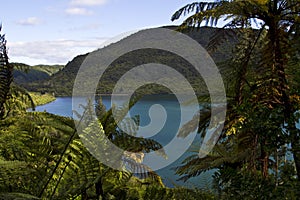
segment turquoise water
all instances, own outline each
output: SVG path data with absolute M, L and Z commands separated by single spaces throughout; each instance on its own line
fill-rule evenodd
M 140 126 L 146 126 L 151 123 L 151 116 L 149 115 L 149 111 L 153 105 L 158 105 L 164 108 L 166 115 L 166 120 L 160 112 L 153 112 L 152 117 L 158 123 L 165 120 L 165 124 L 157 130 L 153 130 L 156 134 L 152 134 L 150 138 L 154 139 L 163 145 L 167 145 L 176 135 L 180 125 L 181 116 L 187 111 L 187 113 L 192 113 L 197 111 L 191 110 L 195 107 L 187 105 L 184 105 L 181 111 L 178 101 L 175 96 L 169 95 L 157 95 L 153 96 L 148 96 L 141 99 L 134 105 L 130 111 L 130 116 L 139 115 L 140 117 Z M 178 167 L 186 157 L 192 154 L 190 149 L 199 149 L 200 138 L 197 134 L 189 149 L 180 157 L 168 166 L 156 171 L 162 178 L 164 182 L 168 187 L 183 186 L 191 188 L 195 187 L 206 188 L 210 189 L 213 171 L 208 172 L 200 176 L 191 179 L 185 182 L 177 180 L 181 177 L 175 174 L 174 167 Z M 47 111 L 47 112 L 63 116 L 72 117 L 72 97 L 60 97 L 48 104 L 36 108 L 37 111 Z M 111 107 L 111 98 L 108 96 L 103 96 L 102 100 L 107 109 Z M 73 101 L 85 104 L 87 98 L 77 97 Z M 180 146 L 174 146 L 172 150 L 175 154 L 181 150 Z M 157 129 L 159 127 L 153 127 L 153 129 Z M 192 116 L 186 116 L 191 118 Z M 139 136 L 145 136 L 144 134 Z

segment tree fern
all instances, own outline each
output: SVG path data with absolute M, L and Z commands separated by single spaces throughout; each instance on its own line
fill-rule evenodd
M 12 76 L 13 67 L 9 64 L 8 59 L 6 44 L 5 35 L 0 34 L 0 118 L 1 120 L 4 116 L 6 111 L 5 110 L 4 105 L 7 100 L 9 95 L 10 85 L 12 83 L 13 75 Z M 0 28 L 0 32 L 2 28 L 2 26 L 1 25 Z
M 226 23 L 221 30 L 231 27 L 238 34 L 234 57 L 231 61 L 233 66 L 231 76 L 236 88 L 229 102 L 228 114 L 225 125 L 224 134 L 209 157 L 201 159 L 194 157 L 185 161 L 185 165 L 179 168 L 178 172 L 187 178 L 199 175 L 203 170 L 229 163 L 226 157 L 238 161 L 236 167 L 246 166 L 255 171 L 260 163 L 263 176 L 266 177 L 268 173 L 269 157 L 276 149 L 280 149 L 284 142 L 293 144 L 294 157 L 299 178 L 300 167 L 299 160 L 299 139 L 295 125 L 296 119 L 294 115 L 297 106 L 291 104 L 292 99 L 287 78 L 288 63 L 291 57 L 295 60 L 299 47 L 292 42 L 299 33 L 299 1 L 289 0 L 278 0 L 254 1 L 218 1 L 214 3 L 201 2 L 186 5 L 175 13 L 172 18 L 173 21 L 186 14 L 195 13 L 185 19 L 180 29 L 187 29 L 200 26 L 204 24 L 214 26 L 221 19 L 226 19 Z M 237 158 L 243 158 L 244 165 L 233 157 L 222 156 L 218 154 L 221 146 L 226 146 L 225 150 L 231 152 L 236 147 L 238 152 L 234 151 Z M 197 123 L 192 120 L 182 128 L 182 135 L 186 136 L 188 132 L 195 129 Z M 211 47 L 218 46 L 217 40 L 224 41 L 224 35 L 220 34 L 212 37 Z M 206 131 L 208 120 L 201 120 L 198 126 L 200 131 Z M 282 130 L 283 126 L 288 131 L 291 137 L 288 142 L 286 132 Z M 251 29 L 254 22 L 259 30 Z M 202 111 L 204 115 L 202 119 L 210 113 Z M 248 157 L 241 156 L 248 152 Z M 231 140 L 231 136 L 237 139 Z M 233 143 L 225 143 L 229 140 Z

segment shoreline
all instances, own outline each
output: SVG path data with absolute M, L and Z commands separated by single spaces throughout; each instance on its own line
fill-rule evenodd
M 52 102 L 56 100 L 56 97 L 50 94 L 51 93 L 40 94 L 42 93 L 33 92 L 29 92 L 30 95 L 33 101 L 35 106 L 39 106 L 47 104 Z

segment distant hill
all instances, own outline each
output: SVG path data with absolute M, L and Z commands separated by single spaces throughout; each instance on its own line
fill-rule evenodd
M 53 93 L 57 96 L 71 96 L 74 82 L 75 79 L 80 66 L 88 54 L 83 54 L 85 55 L 80 55 L 75 57 L 72 61 L 68 62 L 66 66 L 56 73 L 54 74 L 50 77 L 41 81 L 37 81 L 30 84 L 28 86 L 26 89 L 37 92 L 43 92 L 41 93 L 49 92 Z
M 14 82 L 19 85 L 25 87 L 30 84 L 36 82 L 45 80 L 50 78 L 51 76 L 52 75 L 60 70 L 65 66 L 61 65 L 38 65 L 32 66 L 21 63 L 11 63 L 14 67 L 13 75 L 14 77 Z
M 97 93 L 106 94 L 111 94 L 115 84 L 124 73 L 136 66 L 159 60 L 161 64 L 165 64 L 175 69 L 186 77 L 194 88 L 197 93 L 206 93 L 206 86 L 193 67 L 183 59 L 170 53 L 159 50 L 150 49 L 126 54 L 116 60 L 108 67 L 100 81 L 98 86 Z M 48 92 L 54 92 L 58 96 L 72 96 L 73 85 L 78 71 L 83 61 L 89 53 L 86 54 L 77 56 L 62 69 L 55 73 L 51 76 L 47 77 L 41 74 L 41 77 L 46 77 L 39 80 L 33 81 L 26 85 L 26 88 L 31 91 Z M 201 28 L 185 32 L 189 36 L 198 42 L 205 48 L 207 46 L 210 39 L 220 29 L 207 27 L 203 27 Z M 216 52 L 211 53 L 212 57 L 217 64 L 225 60 L 231 56 L 232 48 L 234 45 L 234 39 L 231 42 L 221 45 Z M 153 87 L 153 85 L 146 86 L 147 90 L 144 88 L 137 92 L 150 94 L 155 93 L 169 93 L 170 91 L 163 87 Z M 101 54 L 101 52 L 110 48 L 114 43 L 94 52 Z M 134 34 L 121 40 L 122 41 L 126 40 L 134 36 Z M 175 29 L 178 27 L 172 26 L 164 28 Z M 130 84 L 135 85 L 135 81 L 142 81 L 137 79 Z M 179 83 L 177 87 L 181 87 Z M 232 32 L 229 29 L 228 32 Z M 40 70 L 39 73 L 43 73 Z

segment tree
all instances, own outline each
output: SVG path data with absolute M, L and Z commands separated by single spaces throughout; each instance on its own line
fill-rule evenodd
M 9 96 L 10 86 L 12 82 L 13 76 L 12 74 L 13 68 L 9 63 L 8 60 L 6 44 L 5 35 L 1 34 L 0 35 L 0 119 L 4 118 L 5 116 L 5 110 L 4 105 Z M 0 26 L 0 31 L 1 33 L 2 26 Z
M 292 84 L 287 75 L 291 60 L 299 60 L 299 46 L 294 43 L 299 34 L 300 12 L 300 2 L 296 0 L 236 0 L 202 2 L 189 4 L 180 9 L 172 17 L 173 21 L 185 14 L 195 12 L 183 22 L 180 29 L 188 29 L 201 26 L 203 24 L 213 26 L 218 24 L 219 20 L 226 19 L 226 23 L 221 30 L 231 28 L 240 39 L 236 46 L 235 57 L 231 61 L 235 72 L 231 79 L 235 80 L 233 98 L 229 100 L 229 111 L 223 136 L 211 155 L 203 159 L 194 157 L 187 160 L 185 166 L 179 168 L 179 174 L 186 174 L 186 178 L 197 175 L 208 168 L 230 165 L 237 169 L 244 166 L 256 172 L 258 162 L 262 163 L 260 169 L 264 177 L 267 178 L 271 155 L 282 149 L 284 145 L 291 144 L 298 177 L 300 181 L 300 144 L 299 131 L 294 124 L 299 120 L 295 114 L 299 107 L 299 102 L 295 96 L 295 91 L 291 90 Z M 210 44 L 217 44 L 227 38 L 214 37 Z M 252 29 L 255 23 L 258 29 Z M 228 152 L 236 156 L 232 157 Z

